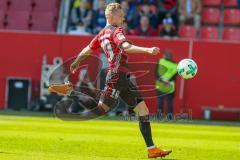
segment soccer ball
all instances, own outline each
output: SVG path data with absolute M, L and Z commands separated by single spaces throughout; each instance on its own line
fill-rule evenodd
M 196 75 L 197 71 L 198 68 L 196 63 L 191 59 L 185 59 L 181 60 L 178 64 L 177 69 L 179 75 L 185 79 L 189 79 L 194 77 Z

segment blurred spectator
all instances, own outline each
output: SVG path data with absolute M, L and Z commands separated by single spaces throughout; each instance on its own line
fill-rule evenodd
M 129 28 L 133 29 L 134 27 L 134 17 L 136 13 L 136 5 L 132 5 L 130 6 L 128 1 L 124 0 L 122 0 L 121 3 L 122 8 L 125 14 L 125 19 L 127 23 Z
M 92 18 L 92 14 L 93 14 L 90 8 L 90 2 L 89 4 L 88 0 L 75 0 L 73 4 L 73 7 L 70 14 L 70 22 L 69 33 L 84 34 L 88 34 L 92 32 L 92 24 L 91 26 Z
M 136 2 L 138 5 L 145 4 L 152 5 L 156 5 L 157 4 L 157 0 L 136 0 Z
M 94 11 L 98 10 L 99 6 L 99 0 L 93 0 L 93 6 L 92 8 Z
M 172 120 L 174 118 L 173 115 L 174 108 L 173 103 L 175 92 L 176 87 L 175 86 L 177 74 L 177 64 L 176 62 L 172 60 L 172 51 L 168 49 L 167 48 L 164 52 L 164 57 L 159 59 L 156 69 L 156 87 L 158 98 L 158 114 L 160 119 L 162 114 L 164 113 L 164 101 L 166 98 L 167 102 L 167 111 L 168 115 L 167 116 L 168 120 Z
M 176 29 L 176 28 L 173 23 L 173 19 L 171 18 L 170 14 L 167 14 L 166 18 L 164 19 L 163 20 L 163 25 L 161 26 L 160 33 L 160 37 L 168 39 L 173 38 L 177 38 L 178 36 Z
M 147 16 L 149 19 L 149 23 L 152 27 L 157 28 L 158 24 L 157 20 L 157 16 L 153 13 L 151 12 L 150 7 L 148 4 L 145 4 L 141 6 L 141 10 L 139 11 L 135 20 L 135 26 L 139 26 L 140 24 L 140 20 L 142 16 Z
M 133 31 L 130 27 L 129 29 L 129 26 L 127 22 L 124 22 L 122 27 L 123 29 L 124 34 L 127 35 L 135 35 L 134 29 Z
M 93 10 L 98 10 L 100 3 L 99 5 L 99 0 L 90 0 L 88 1 L 92 1 L 93 6 Z M 105 0 L 105 5 L 109 4 L 110 3 L 118 2 L 119 4 L 119 0 Z
M 148 17 L 143 15 L 142 17 L 141 15 L 140 21 L 140 25 L 139 27 L 135 29 L 135 34 L 139 36 L 157 36 L 157 32 L 156 29 L 155 29 L 149 24 L 149 20 Z
M 180 0 L 179 3 L 179 19 L 181 24 L 186 23 L 188 21 L 193 21 L 195 26 L 197 30 L 199 30 L 201 22 L 201 13 L 202 7 L 201 0 Z
M 178 25 L 178 17 L 177 4 L 177 0 L 159 0 L 158 8 L 159 8 L 158 12 L 158 16 L 159 24 L 162 24 L 163 20 L 166 16 L 168 13 L 172 17 L 174 25 L 177 27 Z
M 240 0 L 237 0 L 238 6 L 239 10 L 240 8 Z
M 105 11 L 105 1 L 103 0 L 99 0 L 99 7 L 95 12 L 94 10 L 93 19 L 93 33 L 96 34 L 103 28 L 106 26 Z

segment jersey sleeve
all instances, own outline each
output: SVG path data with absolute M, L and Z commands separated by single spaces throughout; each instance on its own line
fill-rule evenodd
M 98 35 L 96 35 L 92 40 L 89 45 L 90 49 L 93 50 L 98 50 L 96 49 L 100 48 L 100 44 L 98 40 Z
M 120 27 L 116 29 L 113 34 L 113 40 L 115 44 L 119 47 L 120 47 L 120 45 L 124 42 L 129 42 L 130 43 L 125 36 L 123 32 L 122 27 L 121 29 Z

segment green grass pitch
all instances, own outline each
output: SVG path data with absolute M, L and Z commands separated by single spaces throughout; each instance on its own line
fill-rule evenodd
M 147 155 L 145 145 L 139 131 L 137 121 L 131 122 L 111 120 L 95 120 L 80 122 L 64 122 L 56 118 L 50 117 L 34 117 L 10 115 L 0 115 L 0 160 L 124 160 L 147 159 Z M 156 122 L 152 124 L 153 137 L 156 145 L 160 147 L 174 150 L 171 155 L 162 159 L 175 160 L 240 160 L 240 126 L 217 126 L 194 124 L 158 123 Z

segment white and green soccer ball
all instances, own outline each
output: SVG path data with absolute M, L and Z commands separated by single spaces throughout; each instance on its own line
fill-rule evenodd
M 197 64 L 191 59 L 185 59 L 181 60 L 178 64 L 177 69 L 178 73 L 182 78 L 187 79 L 193 78 L 196 74 L 198 69 Z

